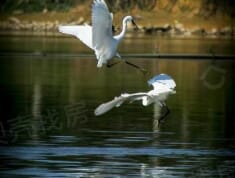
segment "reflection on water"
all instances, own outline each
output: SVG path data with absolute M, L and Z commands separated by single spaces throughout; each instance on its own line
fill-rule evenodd
M 45 58 L 41 56 L 27 57 L 4 56 L 1 60 L 0 96 L 3 107 L 1 107 L 0 138 L 0 152 L 1 162 L 5 162 L 0 167 L 0 174 L 6 177 L 13 177 L 18 174 L 27 177 L 146 177 L 234 177 L 235 164 L 234 99 L 234 88 L 233 61 L 223 61 L 169 60 L 149 60 L 141 58 L 129 60 L 149 70 L 149 76 L 145 76 L 140 72 L 124 64 L 117 65 L 111 69 L 106 68 L 96 69 L 96 60 L 82 57 L 72 58 Z M 149 89 L 145 82 L 152 76 L 160 73 L 167 73 L 175 79 L 177 85 L 176 89 L 177 93 L 169 98 L 167 102 L 171 112 L 159 129 L 156 125 L 156 121 L 159 116 L 160 109 L 156 106 L 143 107 L 137 103 L 123 106 L 99 117 L 95 117 L 93 113 L 95 108 L 101 103 L 109 100 L 120 93 L 127 92 L 145 91 Z M 69 44 L 73 40 L 56 38 L 47 40 L 31 38 L 33 40 L 25 39 L 32 44 L 31 49 L 59 51 L 59 49 L 69 52 L 74 49 L 84 51 L 82 47 Z M 2 47 L 8 50 L 30 50 L 30 47 L 16 46 L 12 43 L 13 47 Z M 140 41 L 134 50 L 143 50 Z M 124 44 L 130 48 L 131 42 L 127 40 Z M 142 42 L 149 44 L 154 42 L 150 40 Z M 38 46 L 38 41 L 44 45 Z M 68 41 L 69 45 L 62 47 Z
M 200 175 L 208 175 L 219 174 L 215 171 L 221 171 L 220 174 L 225 175 L 231 174 L 234 164 L 234 160 L 225 160 L 235 156 L 234 152 L 222 149 L 212 149 L 200 148 L 199 143 L 177 143 L 170 140 L 174 133 L 167 133 L 161 132 L 155 135 L 147 132 L 137 133 L 139 132 L 118 132 L 107 132 L 85 131 L 82 133 L 90 135 L 84 139 L 80 139 L 76 137 L 68 136 L 53 136 L 48 139 L 47 143 L 43 142 L 37 142 L 27 143 L 23 146 L 17 146 L 6 149 L 2 148 L 1 153 L 4 157 L 8 159 L 8 167 L 18 167 L 12 171 L 5 171 L 2 173 L 33 176 L 48 177 L 52 176 L 56 177 L 61 176 L 87 176 L 96 175 L 104 176 L 113 175 L 146 176 L 153 176 L 160 175 L 166 177 L 179 177 L 192 175 L 193 170 L 196 174 L 199 168 L 201 172 Z M 102 137 L 105 141 L 102 146 L 96 146 L 92 145 L 86 146 L 78 146 L 80 142 L 90 142 L 95 134 L 99 134 L 99 138 Z M 158 145 L 151 145 L 159 134 L 161 137 L 168 136 L 170 139 L 166 141 L 160 139 Z M 125 144 L 142 144 L 142 146 L 125 146 Z M 111 136 L 117 138 L 112 140 Z

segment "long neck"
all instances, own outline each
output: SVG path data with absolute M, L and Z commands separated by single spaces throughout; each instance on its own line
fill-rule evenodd
M 125 35 L 127 28 L 127 24 L 125 20 L 123 20 L 122 26 L 122 30 L 120 34 L 116 36 L 117 41 L 118 40 L 121 40 Z

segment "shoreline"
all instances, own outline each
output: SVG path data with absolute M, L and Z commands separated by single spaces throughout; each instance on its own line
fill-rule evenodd
M 235 28 L 233 24 L 227 19 L 223 21 L 222 17 L 220 20 L 212 19 L 207 20 L 196 17 L 188 17 L 181 21 L 177 20 L 181 16 L 167 17 L 167 19 L 160 18 L 163 14 L 149 13 L 139 11 L 134 13 L 138 25 L 140 29 L 139 32 L 149 35 L 153 35 L 162 34 L 171 35 L 194 36 L 222 36 L 235 37 Z M 71 11 L 67 12 L 52 12 L 42 13 L 20 14 L 0 14 L 0 31 L 9 33 L 14 32 L 58 32 L 59 25 L 77 25 L 90 24 L 89 12 L 80 16 L 77 11 Z M 123 13 L 116 13 L 113 23 L 115 28 L 115 33 L 119 33 L 121 30 L 120 23 L 123 17 Z M 129 33 L 130 32 L 136 31 L 131 25 L 128 29 Z M 152 14 L 154 17 L 149 20 L 146 19 Z

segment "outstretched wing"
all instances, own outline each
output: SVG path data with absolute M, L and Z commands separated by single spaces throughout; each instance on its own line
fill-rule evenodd
M 176 84 L 172 77 L 168 76 L 170 75 L 163 74 L 159 74 L 161 75 L 158 75 L 154 77 L 148 81 L 148 84 L 153 86 L 154 90 L 158 90 L 158 91 L 162 90 L 166 90 L 173 91 L 176 86 Z
M 92 27 L 88 25 L 83 26 L 77 25 L 73 26 L 59 26 L 59 32 L 75 36 L 79 39 L 90 48 L 93 49 L 92 46 Z
M 100 49 L 101 49 L 110 43 L 111 40 L 113 35 L 112 32 L 112 19 L 113 19 L 112 15 L 109 11 L 107 6 L 104 0 L 94 0 L 92 8 L 92 43 L 93 49 L 99 50 Z
M 94 114 L 97 116 L 101 115 L 107 112 L 113 108 L 114 107 L 118 107 L 124 103 L 125 101 L 129 101 L 142 100 L 144 96 L 145 97 L 149 97 L 150 96 L 146 93 L 137 93 L 129 94 L 125 93 L 127 94 L 122 94 L 118 97 L 116 97 L 112 100 L 108 102 L 102 104 L 96 108 Z

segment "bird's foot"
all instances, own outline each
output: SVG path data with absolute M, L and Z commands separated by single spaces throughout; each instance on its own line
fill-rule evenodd
M 150 72 L 146 70 L 147 69 L 142 68 L 140 69 L 144 76 L 145 76 Z

